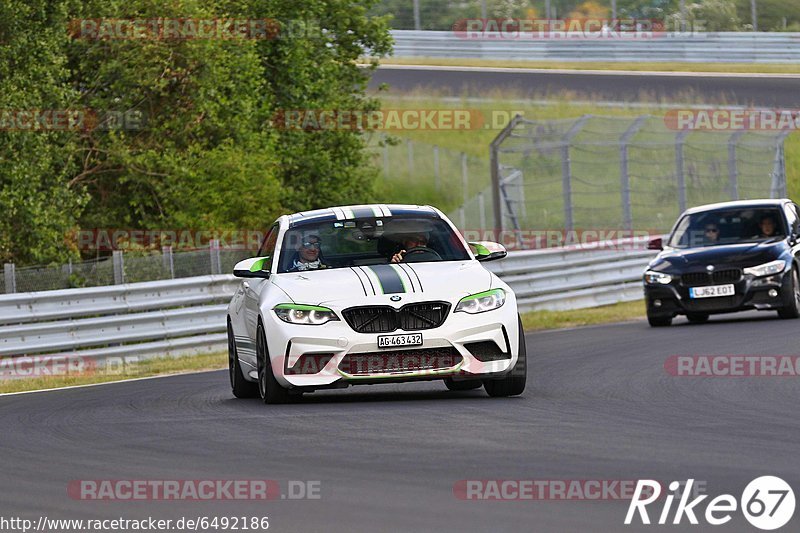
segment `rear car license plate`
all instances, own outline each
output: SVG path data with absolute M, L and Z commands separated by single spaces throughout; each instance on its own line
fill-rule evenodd
M 735 289 L 733 284 L 728 284 L 724 285 L 720 285 L 697 287 L 690 288 L 690 298 L 705 298 L 712 297 L 731 296 L 735 294 Z
M 378 336 L 378 348 L 390 348 L 410 346 L 418 346 L 423 344 L 422 334 L 418 333 L 413 334 L 389 335 Z

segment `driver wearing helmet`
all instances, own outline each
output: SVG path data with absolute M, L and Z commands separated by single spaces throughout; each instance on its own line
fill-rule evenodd
M 319 236 L 314 234 L 309 234 L 304 236 L 298 246 L 289 271 L 291 272 L 322 269 L 326 268 L 321 259 L 321 244 Z

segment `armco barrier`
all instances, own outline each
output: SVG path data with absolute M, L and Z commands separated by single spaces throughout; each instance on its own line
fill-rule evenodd
M 0 295 L 0 357 L 43 354 L 56 358 L 74 354 L 101 361 L 107 357 L 133 355 L 142 358 L 151 356 L 223 351 L 226 345 L 226 306 L 240 281 L 230 275 L 217 275 L 101 287 Z M 512 252 L 504 260 L 485 264 L 515 290 L 521 310 L 572 309 L 638 299 L 642 297 L 641 278 L 644 267 L 654 252 L 643 250 L 640 242 L 631 249 L 621 249 L 581 247 Z
M 650 258 L 654 256 L 654 251 L 644 250 L 642 241 L 637 241 L 637 245 L 623 246 L 616 250 L 613 246 L 599 247 L 579 247 L 524 251 L 510 253 L 506 259 L 485 265 L 509 284 L 516 294 L 519 308 L 523 311 L 540 310 L 568 310 L 642 299 L 642 274 Z
M 800 63 L 800 33 L 778 32 L 737 32 L 703 33 L 647 38 L 578 38 L 572 37 L 541 39 L 507 38 L 497 35 L 492 38 L 468 39 L 451 31 L 429 31 L 395 30 L 391 32 L 395 42 L 394 56 L 400 58 L 416 57 L 485 59 L 494 60 L 517 60 L 659 62 L 711 62 L 766 63 Z
M 41 354 L 51 354 L 54 358 L 75 355 L 101 360 L 109 356 L 135 355 L 140 357 L 194 353 L 224 350 L 226 345 L 225 320 L 227 303 L 238 285 L 238 280 L 231 275 L 216 275 L 99 287 L 0 295 L 0 357 Z

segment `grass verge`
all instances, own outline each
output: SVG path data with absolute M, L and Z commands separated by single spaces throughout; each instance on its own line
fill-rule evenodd
M 564 311 L 535 311 L 521 314 L 524 331 L 535 331 L 555 329 L 629 321 L 645 317 L 646 311 L 643 299 L 638 301 L 626 302 L 592 308 Z
M 0 393 L 8 393 L 91 384 L 161 375 L 177 374 L 196 371 L 213 370 L 227 368 L 227 353 L 214 353 L 191 356 L 153 358 L 126 364 L 119 372 L 107 372 L 102 369 L 98 369 L 92 373 L 69 374 L 60 376 L 50 376 L 10 379 L 0 381 Z
M 547 69 L 580 70 L 608 70 L 672 72 L 746 73 L 763 74 L 800 74 L 800 64 L 759 64 L 737 63 L 696 63 L 674 62 L 596 62 L 592 61 L 570 62 L 540 61 L 512 60 L 457 59 L 420 57 L 418 58 L 391 58 L 382 60 L 380 64 L 393 65 L 450 66 L 485 67 L 496 68 L 524 68 Z

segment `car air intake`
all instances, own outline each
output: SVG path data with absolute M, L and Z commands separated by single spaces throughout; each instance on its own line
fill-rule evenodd
M 316 374 L 320 372 L 328 363 L 333 358 L 334 354 L 330 353 L 323 353 L 321 354 L 304 354 L 300 356 L 292 367 L 286 368 L 286 374 L 291 375 Z
M 445 320 L 450 308 L 450 304 L 446 302 L 423 302 L 408 304 L 399 309 L 386 306 L 367 306 L 350 308 L 343 311 L 342 314 L 349 326 L 358 333 L 385 333 L 394 331 L 398 329 L 409 331 L 431 329 L 441 326 Z
M 343 358 L 338 367 L 341 372 L 354 376 L 367 376 L 373 374 L 396 373 L 443 370 L 450 369 L 462 362 L 463 358 L 454 347 L 438 348 L 380 352 L 348 354 Z
M 464 346 L 475 358 L 482 362 L 488 362 L 500 360 L 505 360 L 511 357 L 510 353 L 503 352 L 494 341 L 481 341 L 479 342 L 465 343 Z

